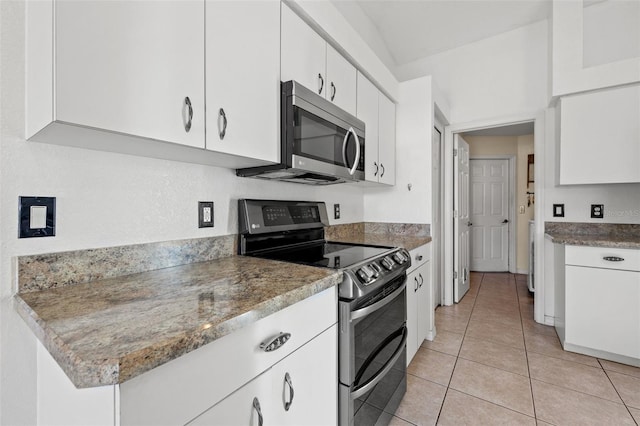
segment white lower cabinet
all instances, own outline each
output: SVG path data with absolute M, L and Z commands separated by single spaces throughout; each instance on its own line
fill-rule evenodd
M 431 272 L 430 255 L 431 245 L 427 244 L 411 251 L 412 264 L 407 277 L 407 286 L 406 290 L 407 298 L 407 326 L 408 330 L 407 345 L 407 365 L 410 363 L 424 340 L 427 339 L 431 340 L 435 337 L 433 299 L 433 287 L 431 284 Z
M 565 251 L 564 274 L 556 283 L 563 291 L 556 310 L 558 331 L 563 347 L 568 350 L 615 361 L 640 366 L 640 250 L 600 248 L 596 247 L 566 246 Z
M 253 380 L 192 421 L 189 425 L 274 425 L 331 425 L 337 423 L 337 365 L 336 358 L 337 348 L 337 326 L 333 326 Z

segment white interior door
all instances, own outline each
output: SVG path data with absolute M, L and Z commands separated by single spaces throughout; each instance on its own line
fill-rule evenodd
M 469 145 L 461 136 L 456 134 L 454 137 L 454 147 L 455 151 L 454 164 L 454 301 L 458 303 L 469 289 L 469 250 L 470 252 L 469 240 Z
M 471 159 L 470 163 L 471 179 L 471 195 L 470 199 L 471 219 L 471 270 L 483 272 L 492 271 L 508 271 L 509 241 L 509 228 L 508 224 L 509 212 L 509 161 L 505 159 Z

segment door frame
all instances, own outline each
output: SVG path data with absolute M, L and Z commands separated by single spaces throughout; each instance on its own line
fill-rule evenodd
M 445 196 L 445 182 L 446 178 L 445 171 L 445 125 L 436 117 L 433 124 L 433 129 L 440 133 L 440 139 L 437 143 L 439 146 L 440 155 L 439 162 L 439 189 L 440 199 L 432 199 L 432 218 L 436 218 L 436 212 L 439 211 L 440 223 L 440 228 L 437 234 L 437 240 L 432 241 L 432 256 L 431 281 L 434 285 L 434 290 L 436 285 L 439 286 L 439 300 L 437 300 L 437 305 L 444 305 L 444 298 L 445 289 L 443 283 L 445 282 L 444 265 L 444 237 L 445 227 L 444 225 L 446 210 L 444 206 Z M 432 194 L 437 194 L 435 181 L 432 167 Z M 436 142 L 432 140 L 432 154 L 433 152 L 433 147 Z M 434 237 L 435 227 L 430 234 Z M 433 253 L 438 253 L 434 257 Z M 437 275 L 439 271 L 439 278 Z
M 444 284 L 444 305 L 453 305 L 453 251 L 454 247 L 453 234 L 453 138 L 454 134 L 527 122 L 534 122 L 534 152 L 536 160 L 534 164 L 534 170 L 535 180 L 534 184 L 535 202 L 535 256 L 536 260 L 535 271 L 537 277 L 544 277 L 545 258 L 544 247 L 545 177 L 545 147 L 546 131 L 545 122 L 548 111 L 543 109 L 537 111 L 513 115 L 490 118 L 469 122 L 445 126 L 444 152 L 445 162 L 445 173 L 447 177 L 444 181 L 445 196 L 444 237 Z M 534 295 L 534 320 L 539 323 L 545 323 L 545 283 L 539 280 Z
M 517 184 L 516 179 L 516 155 L 481 155 L 470 157 L 470 161 L 475 160 L 508 160 L 508 174 L 509 178 L 508 189 L 508 229 L 509 235 L 508 242 L 509 246 L 508 255 L 508 263 L 507 268 L 510 273 L 517 273 L 517 268 L 516 247 L 517 243 L 516 238 L 517 230 L 515 222 L 516 220 L 516 188 Z M 471 188 L 470 190 L 470 200 L 471 198 Z

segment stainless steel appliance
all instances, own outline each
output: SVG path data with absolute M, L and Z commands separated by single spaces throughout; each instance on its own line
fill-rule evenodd
M 336 379 L 339 387 L 339 420 L 341 425 L 370 425 L 390 418 L 397 408 L 406 390 L 406 272 L 411 263 L 409 254 L 405 249 L 367 245 L 350 244 L 325 241 L 324 228 L 328 223 L 325 204 L 320 202 L 273 201 L 267 200 L 239 200 L 239 254 L 343 270 L 343 280 L 338 288 L 339 336 L 339 375 Z
M 250 168 L 239 169 L 235 172 L 239 176 L 252 177 L 301 183 L 322 185 L 364 180 L 365 140 L 365 126 L 363 122 L 312 91 L 293 81 L 281 82 L 281 162 L 277 164 Z
M 530 219 L 529 224 L 529 269 L 527 278 L 527 282 L 528 288 L 530 292 L 535 292 L 535 236 L 535 221 Z

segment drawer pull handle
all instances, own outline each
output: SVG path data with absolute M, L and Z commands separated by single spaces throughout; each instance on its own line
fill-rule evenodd
M 284 380 L 286 385 L 288 385 L 289 389 L 289 402 L 285 401 L 284 404 L 285 411 L 289 410 L 292 404 L 294 396 L 294 391 L 291 378 L 288 372 L 285 375 Z
M 253 407 L 256 411 L 258 415 L 258 424 L 259 426 L 263 426 L 263 416 L 261 411 L 261 407 L 259 401 L 257 397 L 254 397 L 253 402 Z
M 421 261 L 423 260 L 423 256 L 419 254 L 417 256 L 416 254 L 416 259 L 417 261 Z
M 264 341 L 260 344 L 260 348 L 266 352 L 270 352 L 278 349 L 286 343 L 290 339 L 291 335 L 290 333 L 281 332 L 281 333 Z
M 625 260 L 624 258 L 616 256 L 606 256 L 602 259 L 606 261 L 616 262 L 620 262 Z

